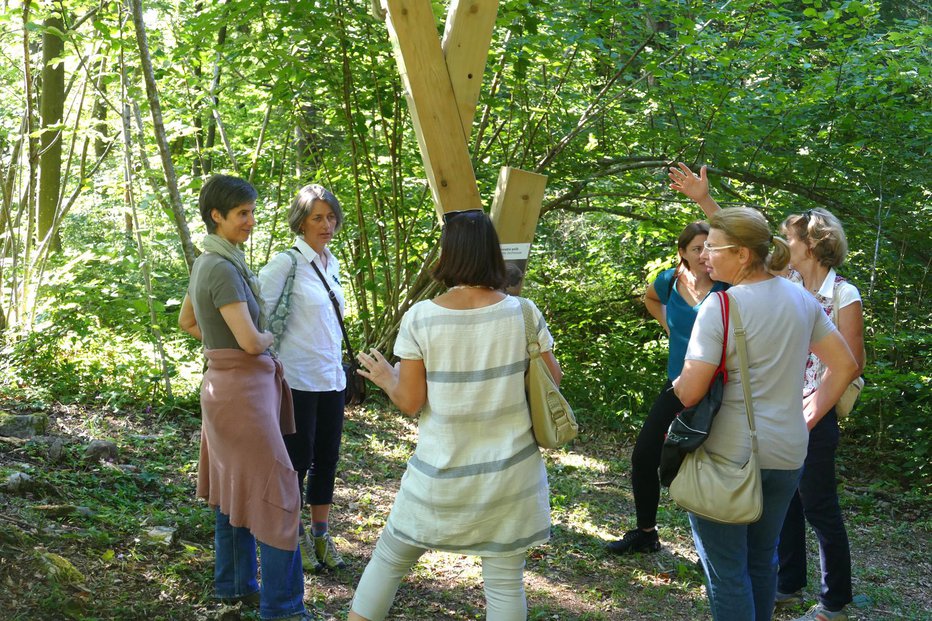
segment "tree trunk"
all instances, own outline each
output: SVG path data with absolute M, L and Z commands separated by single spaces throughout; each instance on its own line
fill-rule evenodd
M 192 268 L 196 255 L 188 227 L 177 183 L 177 179 L 171 156 L 163 122 L 158 91 L 156 86 L 142 13 L 141 0 L 131 0 L 132 14 L 140 56 L 140 62 L 144 77 L 147 95 L 154 127 L 154 131 L 160 154 L 167 185 L 172 212 L 188 270 Z
M 225 43 L 227 28 L 224 23 L 220 28 L 218 33 L 217 44 L 213 74 L 208 101 L 208 125 L 206 141 L 204 145 L 204 151 L 206 155 L 205 161 L 204 172 L 209 174 L 212 169 L 212 151 L 216 142 L 217 124 L 219 99 L 216 94 L 219 89 L 221 71 L 222 49 Z
M 123 150 L 123 166 L 126 203 L 130 210 L 125 214 L 126 234 L 135 233 L 135 239 L 141 273 L 146 292 L 146 300 L 149 313 L 150 330 L 152 334 L 156 351 L 159 357 L 166 396 L 171 400 L 173 398 L 168 361 L 164 349 L 158 314 L 154 305 L 155 297 L 152 285 L 150 262 L 139 226 L 138 215 L 133 189 L 134 183 L 131 147 L 132 143 L 131 118 L 131 109 L 127 94 L 126 67 L 121 53 L 121 82 Z
M 106 83 L 104 79 L 107 57 L 102 55 L 98 62 L 97 67 L 96 97 L 92 112 L 92 116 L 94 120 L 94 125 L 97 136 L 95 140 L 95 155 L 96 159 L 100 159 L 108 148 L 108 137 L 109 129 L 107 123 L 107 107 L 105 98 L 106 88 Z
M 2 207 L 0 207 L 0 237 L 4 234 L 12 221 L 11 214 L 13 202 L 13 198 L 14 186 L 17 178 L 18 168 L 17 162 L 19 162 L 22 148 L 26 134 L 26 120 L 24 116 L 22 121 L 20 131 L 12 147 L 11 155 L 9 159 L 10 164 L 4 175 L 2 190 Z M 5 256 L 1 252 L 0 256 Z
M 65 92 L 64 65 L 62 61 L 54 62 L 62 57 L 64 50 L 63 30 L 64 26 L 61 14 L 53 14 L 45 20 L 46 29 L 42 36 L 42 75 L 40 101 L 41 128 L 39 189 L 38 202 L 37 234 L 39 241 L 44 240 L 52 228 L 59 203 L 62 181 L 62 132 L 61 123 L 63 115 Z M 58 233 L 53 233 L 54 237 L 49 246 L 50 251 L 58 251 L 62 247 Z
M 38 175 L 39 145 L 36 136 L 36 123 L 34 111 L 34 95 L 29 32 L 28 28 L 31 5 L 31 0 L 26 0 L 23 4 L 23 69 L 26 115 L 26 134 L 28 138 L 28 166 L 26 188 L 24 193 L 27 224 L 24 245 L 24 262 L 27 267 L 31 264 L 31 256 L 33 244 L 33 236 L 35 232 L 35 211 L 34 213 L 36 185 Z M 28 277 L 24 276 L 21 282 L 28 282 Z

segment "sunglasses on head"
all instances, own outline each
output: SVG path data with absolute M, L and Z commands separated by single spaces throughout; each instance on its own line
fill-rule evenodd
M 442 217 L 444 224 L 447 224 L 453 220 L 460 217 L 476 217 L 484 214 L 484 211 L 480 209 L 471 209 L 467 210 L 458 210 L 445 212 Z

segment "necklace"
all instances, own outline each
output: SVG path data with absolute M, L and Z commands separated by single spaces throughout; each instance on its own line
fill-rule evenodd
M 479 285 L 470 285 L 460 284 L 462 285 L 457 285 L 450 287 L 450 290 L 465 289 L 481 289 L 492 290 L 493 288 L 489 286 Z

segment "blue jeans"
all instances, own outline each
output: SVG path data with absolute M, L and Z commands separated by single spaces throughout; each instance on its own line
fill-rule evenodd
M 798 485 L 801 469 L 791 470 L 761 469 L 763 512 L 760 521 L 746 525 L 720 524 L 689 514 L 696 548 L 705 571 L 712 616 L 715 621 L 770 621 L 773 613 L 776 585 L 777 561 L 776 551 L 778 538 L 790 499 Z
M 806 520 L 810 523 L 819 543 L 821 566 L 821 587 L 819 600 L 828 610 L 838 611 L 852 601 L 851 560 L 849 542 L 838 499 L 835 466 L 835 454 L 839 439 L 839 431 L 836 414 L 833 408 L 810 432 L 808 451 L 798 489 L 792 498 L 781 533 L 778 549 L 779 565 L 777 587 L 780 592 L 791 593 L 803 588 L 807 585 L 806 540 Z
M 229 517 L 217 508 L 215 512 L 215 596 L 222 599 L 239 598 L 260 591 L 260 615 L 262 619 L 279 619 L 303 613 L 305 609 L 303 601 L 304 589 L 303 573 L 298 550 L 286 551 L 259 542 L 262 577 L 261 588 L 257 581 L 256 540 L 247 528 L 231 526 Z

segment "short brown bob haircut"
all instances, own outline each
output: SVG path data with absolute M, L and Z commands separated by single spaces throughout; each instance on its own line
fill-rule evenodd
M 313 210 L 314 203 L 319 200 L 330 206 L 337 220 L 334 232 L 339 231 L 342 227 L 344 218 L 340 203 L 333 193 L 319 184 L 310 184 L 301 188 L 297 193 L 292 203 L 288 216 L 289 227 L 295 236 L 303 234 L 303 223 Z
M 433 278 L 448 287 L 460 285 L 487 287 L 493 289 L 503 289 L 506 279 L 506 271 L 498 236 L 488 216 L 480 209 L 445 214 L 441 238 L 441 255 L 432 272 Z

